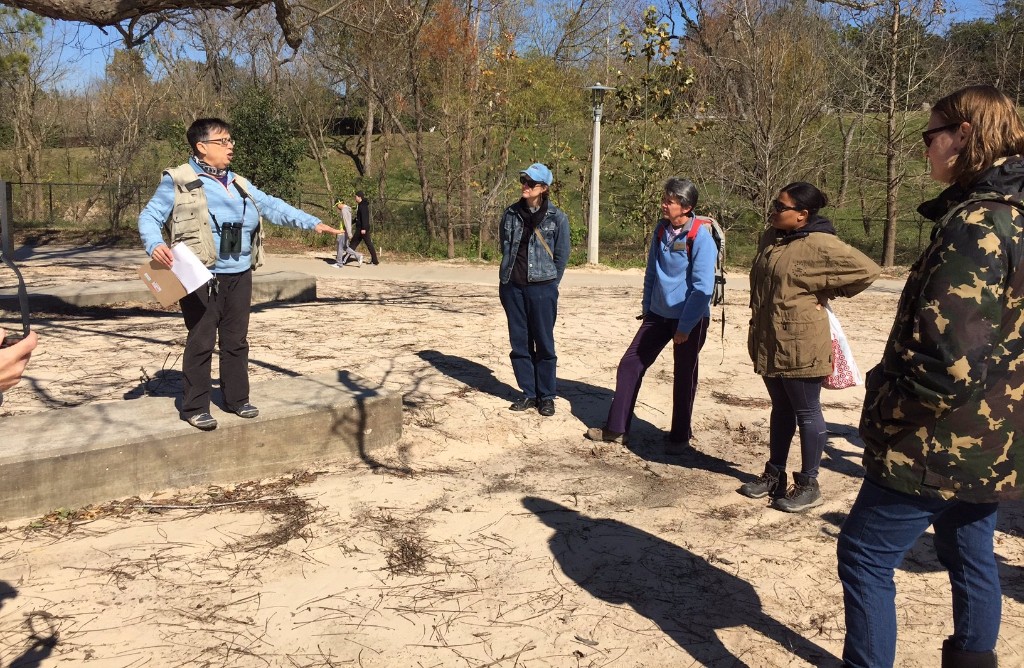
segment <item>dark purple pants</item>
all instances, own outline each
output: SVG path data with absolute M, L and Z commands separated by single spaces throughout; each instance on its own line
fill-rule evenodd
M 606 429 L 612 432 L 625 433 L 629 431 L 636 402 L 645 372 L 655 361 L 666 345 L 671 342 L 678 325 L 678 320 L 663 318 L 654 314 L 647 314 L 632 342 L 624 354 L 618 366 L 615 393 L 608 415 Z M 704 344 L 710 318 L 703 318 L 692 330 L 686 342 L 681 345 L 673 345 L 674 364 L 673 407 L 670 437 L 673 441 L 688 441 L 692 436 L 691 424 L 692 410 L 698 382 L 698 355 Z

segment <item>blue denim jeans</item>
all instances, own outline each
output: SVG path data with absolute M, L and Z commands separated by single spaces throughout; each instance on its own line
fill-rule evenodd
M 507 316 L 511 347 L 510 358 L 517 383 L 527 398 L 554 399 L 556 395 L 556 373 L 557 361 L 554 338 L 554 327 L 557 314 L 558 286 L 555 281 L 538 284 L 520 285 L 511 283 L 499 284 L 499 296 Z
M 978 504 L 908 495 L 888 489 L 866 479 L 841 531 L 838 543 L 838 569 L 844 592 L 846 631 L 843 659 L 847 668 L 881 668 L 893 666 L 895 660 L 897 625 L 893 576 L 904 555 L 931 524 L 934 528 L 934 545 L 938 559 L 948 572 L 952 587 L 953 643 L 956 648 L 972 652 L 987 652 L 995 649 L 1001 618 L 1001 592 L 993 546 L 993 539 L 998 503 Z

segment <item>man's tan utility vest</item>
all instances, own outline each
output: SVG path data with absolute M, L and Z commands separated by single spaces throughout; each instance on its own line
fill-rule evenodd
M 214 246 L 208 205 L 202 181 L 190 163 L 163 171 L 172 178 L 175 194 L 172 210 L 165 224 L 171 239 L 171 245 L 181 240 L 208 267 L 213 267 L 216 262 L 218 251 Z M 263 264 L 263 230 L 261 217 L 251 244 L 252 269 L 256 269 Z M 235 173 L 233 182 L 242 197 L 247 198 L 256 206 L 255 202 L 249 194 L 250 182 Z

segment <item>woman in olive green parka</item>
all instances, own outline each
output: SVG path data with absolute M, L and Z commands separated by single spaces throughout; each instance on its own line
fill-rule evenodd
M 823 307 L 831 298 L 854 296 L 868 287 L 878 276 L 881 268 L 868 257 L 839 239 L 831 222 L 817 213 L 828 200 L 813 184 L 799 182 L 786 185 L 773 203 L 768 227 L 762 236 L 750 275 L 752 312 L 747 345 L 756 373 L 762 376 L 772 401 L 770 425 L 770 456 L 762 476 L 740 488 L 740 493 L 755 499 L 771 495 L 776 508 L 789 512 L 801 511 L 822 504 L 816 476 L 827 436 L 820 404 L 821 381 L 832 372 L 832 346 L 828 316 Z M 802 462 L 800 472 L 793 474 L 794 486 L 786 490 L 786 465 L 791 442 L 799 427 Z

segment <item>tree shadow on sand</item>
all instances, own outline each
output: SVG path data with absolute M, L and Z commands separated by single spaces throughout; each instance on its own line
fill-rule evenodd
M 55 616 L 43 611 L 35 610 L 25 614 L 24 625 L 27 632 L 28 645 L 22 653 L 16 656 L 7 664 L 8 668 L 39 668 L 52 653 L 54 647 L 59 643 Z M 6 599 L 15 599 L 18 594 L 17 590 L 7 582 L 0 581 L 0 609 Z M 5 638 L 5 644 L 11 649 L 11 638 Z M 25 646 L 21 641 L 17 641 L 16 645 Z
M 535 497 L 524 497 L 522 504 L 556 532 L 549 540 L 549 545 L 563 572 L 592 595 L 613 604 L 628 604 L 638 613 L 656 624 L 701 666 L 732 666 L 765 665 L 757 657 L 735 656 L 718 638 L 716 630 L 744 626 L 776 643 L 812 666 L 837 666 L 841 664 L 833 654 L 790 629 L 780 622 L 764 613 L 758 594 L 750 584 L 687 550 L 653 535 L 616 520 L 590 517 L 555 502 Z

